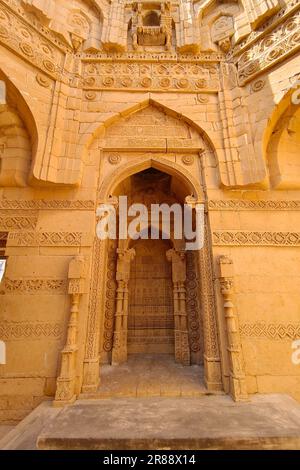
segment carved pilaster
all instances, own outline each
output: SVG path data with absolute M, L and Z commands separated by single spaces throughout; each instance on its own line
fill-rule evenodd
M 235 401 L 247 400 L 248 398 L 245 375 L 243 355 L 241 345 L 238 316 L 234 307 L 233 298 L 234 277 L 233 272 L 233 264 L 231 259 L 225 256 L 221 256 L 219 260 L 220 270 L 220 285 L 224 303 L 224 311 L 226 324 L 228 347 L 227 347 L 229 359 L 230 371 L 230 394 Z
M 177 251 L 174 249 L 169 249 L 166 254 L 168 261 L 172 263 L 172 275 L 173 287 L 174 309 L 175 331 L 175 361 L 184 365 L 190 365 L 190 353 L 187 318 L 186 299 L 186 290 L 185 286 L 186 276 L 186 264 L 185 253 L 182 251 Z
M 202 304 L 203 326 L 204 354 L 204 362 L 205 382 L 206 386 L 209 391 L 219 391 L 223 389 L 219 346 L 218 338 L 216 314 L 215 295 L 213 281 L 213 272 L 211 248 L 210 233 L 207 219 L 205 222 L 205 232 L 204 247 L 199 252 L 199 261 L 200 279 Z
M 128 284 L 130 277 L 130 264 L 135 256 L 135 249 L 124 249 L 126 250 L 117 249 L 118 257 L 116 278 L 118 285 L 116 295 L 116 309 L 115 324 L 112 355 L 112 364 L 120 364 L 127 361 L 127 334 L 128 312 Z
M 69 286 L 68 291 L 71 297 L 71 303 L 70 316 L 68 324 L 66 344 L 61 354 L 62 355 L 60 376 L 57 379 L 57 386 L 54 404 L 54 406 L 63 406 L 74 402 L 76 398 L 75 388 L 76 372 L 76 359 L 78 347 L 77 341 L 78 329 L 78 320 L 80 297 L 85 291 L 86 262 L 83 256 L 77 256 L 70 262 L 68 275 L 69 281 Z

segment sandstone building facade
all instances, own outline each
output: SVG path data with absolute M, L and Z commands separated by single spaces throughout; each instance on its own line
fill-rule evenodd
M 300 12 L 298 0 L 180 0 L 176 1 L 72 0 L 0 0 L 0 257 L 7 262 L 0 288 L 0 338 L 6 346 L 6 364 L 0 365 L 0 421 L 20 420 L 42 400 L 53 397 L 57 406 L 73 402 L 78 396 L 95 396 L 101 385 L 101 370 L 104 364 L 123 364 L 131 354 L 169 354 L 182 366 L 203 365 L 205 387 L 209 393 L 225 392 L 240 401 L 256 393 L 285 392 L 300 400 L 300 365 L 292 361 L 293 345 L 300 337 L 300 81 Z M 127 195 L 131 202 L 155 203 L 205 204 L 205 245 L 200 251 L 183 252 L 181 240 L 99 240 L 96 236 L 97 208 L 100 203 L 115 202 L 118 195 Z

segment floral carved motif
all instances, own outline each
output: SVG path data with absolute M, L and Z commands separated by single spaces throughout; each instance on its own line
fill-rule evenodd
M 281 60 L 292 52 L 297 50 L 300 46 L 300 33 L 299 29 L 300 25 L 300 13 L 299 11 L 289 18 L 282 24 L 273 30 L 272 33 L 264 37 L 252 46 L 252 48 L 246 51 L 237 59 L 238 78 L 241 87 L 262 71 L 269 67 L 274 65 L 277 61 Z
M 194 164 L 195 159 L 193 155 L 186 155 L 182 157 L 182 161 L 184 164 L 189 166 Z
M 66 281 L 62 279 L 11 279 L 5 278 L 1 285 L 1 289 L 3 286 L 4 292 L 2 293 L 18 293 L 22 294 L 25 293 L 32 294 L 36 293 L 45 292 L 53 294 L 58 293 L 66 293 Z
M 122 89 L 126 88 L 135 89 L 168 89 L 176 91 L 186 91 L 203 89 L 214 90 L 219 90 L 218 67 L 215 63 L 207 63 L 197 64 L 193 62 L 173 63 L 164 62 L 164 64 L 146 63 L 117 63 L 109 64 L 99 61 L 91 63 L 84 61 L 84 78 L 82 83 L 84 88 L 105 89 Z
M 40 85 L 45 88 L 50 88 L 51 84 L 52 83 L 50 79 L 44 75 L 40 74 L 37 74 L 36 79 L 39 84 Z
M 115 153 L 108 155 L 108 160 L 110 164 L 115 165 L 119 164 L 121 161 L 121 156 L 119 154 Z

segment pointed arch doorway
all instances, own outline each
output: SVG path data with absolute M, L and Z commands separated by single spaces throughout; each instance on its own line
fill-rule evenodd
M 101 155 L 104 173 L 100 173 L 97 203 L 105 203 L 121 195 L 128 194 L 136 202 L 163 202 L 165 197 L 165 184 L 169 184 L 169 197 L 183 204 L 185 198 L 191 196 L 199 202 L 205 200 L 201 177 L 199 153 L 205 145 L 197 130 L 176 115 L 152 104 L 122 118 L 115 124 L 105 130 L 105 137 L 102 143 L 104 151 Z M 84 363 L 82 392 L 95 392 L 99 382 L 98 369 L 100 353 L 100 379 L 103 385 L 104 367 L 113 363 L 126 366 L 128 359 L 128 303 L 129 299 L 131 258 L 127 270 L 127 277 L 118 277 L 118 265 L 120 256 L 132 256 L 132 248 L 116 241 L 111 243 L 95 240 L 92 272 L 92 281 L 87 332 L 86 351 Z M 186 253 L 186 278 L 173 285 L 173 312 L 181 302 L 184 295 L 187 308 L 188 340 L 191 365 L 204 365 L 206 388 L 211 391 L 222 389 L 222 382 L 216 312 L 214 293 L 209 229 L 206 224 L 204 249 L 194 253 Z M 157 177 L 152 191 L 146 191 L 147 181 L 139 187 L 135 178 L 148 170 L 158 172 L 164 178 Z M 114 351 L 126 348 L 125 361 L 114 359 Z M 152 138 L 162 126 L 165 138 L 158 141 Z M 175 351 L 173 359 L 174 364 L 176 357 L 176 326 L 174 333 Z M 116 165 L 110 172 L 106 162 Z M 180 249 L 175 249 L 175 254 L 180 261 Z M 112 154 L 110 149 L 119 154 Z M 184 294 L 183 283 L 186 290 Z

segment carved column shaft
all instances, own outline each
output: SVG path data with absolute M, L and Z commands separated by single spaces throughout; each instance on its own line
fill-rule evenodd
M 104 240 L 100 240 L 97 238 L 94 243 L 93 252 L 92 283 L 90 291 L 89 308 L 87 329 L 83 373 L 82 393 L 88 393 L 95 392 L 99 385 L 99 341 L 100 323 L 101 295 L 104 282 L 105 252 L 106 244 Z
M 207 219 L 205 222 L 205 233 L 204 246 L 199 252 L 200 283 L 201 287 L 201 297 L 203 321 L 204 358 L 204 364 L 205 382 L 206 386 L 209 391 L 218 391 L 223 389 L 221 370 L 220 354 L 219 349 L 217 325 L 214 287 L 213 280 L 213 271 L 211 255 L 210 234 Z
M 234 284 L 233 277 L 233 266 L 232 261 L 223 255 L 219 260 L 220 268 L 220 281 L 221 291 L 224 302 L 223 306 L 226 323 L 229 362 L 230 368 L 230 394 L 235 401 L 247 400 L 248 398 L 244 366 L 244 362 L 239 331 L 239 325 L 238 316 L 234 307 L 233 298 L 233 288 Z
M 61 353 L 62 357 L 61 362 L 61 369 L 59 377 L 57 379 L 57 386 L 54 404 L 54 406 L 62 406 L 74 402 L 76 398 L 76 363 L 78 346 L 77 342 L 78 330 L 78 319 L 80 298 L 85 290 L 85 284 L 84 280 L 86 268 L 84 259 L 81 255 L 71 260 L 69 267 L 69 287 L 68 291 L 71 296 L 71 300 L 70 317 L 68 322 L 66 343 Z
M 186 300 L 186 291 L 185 287 L 186 273 L 186 266 L 185 253 L 176 251 L 175 249 L 171 249 L 166 253 L 168 261 L 172 262 L 173 297 L 174 306 L 175 340 L 175 361 L 184 365 L 190 365 L 190 352 L 187 321 Z
M 115 323 L 112 356 L 112 364 L 120 364 L 127 361 L 127 350 L 128 306 L 128 284 L 130 276 L 130 264 L 135 255 L 135 249 L 130 249 L 124 250 L 118 249 L 117 275 L 116 275 L 118 286 L 116 294 L 116 308 Z
M 118 281 L 118 285 L 116 297 L 116 304 L 115 325 L 113 345 L 112 356 L 112 364 L 119 364 L 123 363 L 127 361 L 127 329 L 128 307 L 128 284 L 122 281 Z

